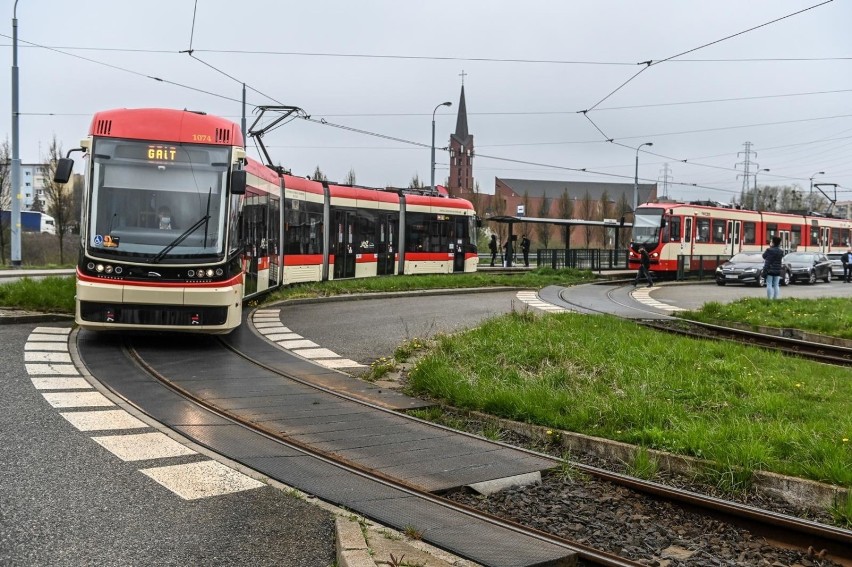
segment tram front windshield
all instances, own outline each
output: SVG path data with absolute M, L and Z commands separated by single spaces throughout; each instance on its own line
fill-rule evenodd
M 92 254 L 154 258 L 160 261 L 183 258 L 220 257 L 223 253 L 225 208 L 231 148 L 203 145 L 147 142 L 113 139 L 96 139 L 92 153 L 91 191 L 87 232 L 87 249 Z
M 651 244 L 656 245 L 659 241 L 663 209 L 649 209 L 638 210 L 634 219 L 632 235 L 632 241 L 636 244 Z

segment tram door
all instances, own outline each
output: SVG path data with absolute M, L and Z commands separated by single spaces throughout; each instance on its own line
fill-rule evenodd
M 727 221 L 727 233 L 730 244 L 730 254 L 733 256 L 741 250 L 741 244 L 742 240 L 741 235 L 741 228 L 742 224 L 741 221 Z
M 391 275 L 395 273 L 395 255 L 397 248 L 397 241 L 396 230 L 399 220 L 397 215 L 387 214 L 380 214 L 378 224 L 377 271 L 377 275 Z
M 791 251 L 790 231 L 781 230 L 783 231 L 779 231 L 778 235 L 781 239 L 781 243 L 780 245 L 781 249 L 785 251 L 785 253 Z
M 464 272 L 465 252 L 466 247 L 465 243 L 467 239 L 466 230 L 468 221 L 467 217 L 456 217 L 454 223 L 454 227 L 450 244 L 451 251 L 454 251 L 453 272 Z
M 335 237 L 334 270 L 334 279 L 349 278 L 355 278 L 355 252 L 354 235 L 356 219 L 355 211 L 346 211 L 338 210 L 334 212 L 333 225 L 336 231 Z
M 821 227 L 820 230 L 820 249 L 819 247 L 820 252 L 825 253 L 827 252 L 827 248 L 830 242 L 830 227 Z

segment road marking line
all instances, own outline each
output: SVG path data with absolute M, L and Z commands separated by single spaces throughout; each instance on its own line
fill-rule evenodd
M 92 437 L 93 440 L 124 461 L 136 461 L 192 455 L 197 453 L 160 432 Z
M 122 430 L 127 429 L 147 428 L 148 425 L 131 415 L 127 411 L 119 410 L 86 411 L 70 412 L 61 412 L 60 414 L 80 431 Z
M 72 364 L 44 364 L 28 363 L 25 364 L 26 370 L 30 375 L 79 375 L 77 368 Z
M 311 361 L 331 369 L 365 367 L 365 365 L 356 362 L 350 359 L 338 358 L 340 359 L 318 359 Z
M 115 405 L 100 392 L 74 392 L 68 393 L 46 392 L 41 395 L 55 408 L 90 407 L 106 407 Z
M 282 334 L 273 334 L 265 335 L 266 339 L 274 342 L 281 341 L 290 341 L 304 338 L 300 335 L 295 333 L 284 333 Z
M 37 390 L 50 390 L 85 389 L 92 389 L 92 386 L 83 378 L 54 378 L 52 377 L 44 378 L 35 377 L 30 379 Z
M 37 327 L 31 332 L 36 333 L 56 334 L 69 335 L 71 331 L 71 328 L 47 327 Z
M 310 348 L 314 348 L 319 347 L 319 345 L 309 340 L 287 340 L 277 343 L 287 349 Z
M 59 351 L 68 352 L 69 350 L 67 342 L 56 343 L 50 342 L 27 342 L 24 347 L 25 351 Z
M 67 343 L 68 338 L 63 335 L 54 334 L 36 333 L 31 333 L 28 338 L 28 341 L 33 342 L 58 342 Z
M 303 349 L 293 350 L 292 352 L 306 358 L 313 359 L 317 359 L 340 358 L 340 355 L 326 348 L 315 348 L 311 349 Z
M 47 362 L 66 363 L 71 364 L 72 362 L 69 352 L 49 352 L 27 351 L 24 354 L 24 360 L 30 362 Z
M 245 491 L 264 487 L 264 483 L 260 482 L 215 461 L 204 461 L 187 464 L 150 468 L 139 470 L 144 474 L 187 501 Z
M 276 319 L 277 320 L 265 322 L 257 322 L 255 319 L 254 325 L 257 329 L 262 331 L 263 329 L 276 328 L 284 328 L 280 321 Z
M 284 326 L 279 323 L 276 326 L 267 328 L 258 328 L 259 332 L 264 335 L 268 335 L 278 333 L 293 333 L 293 331 L 287 327 Z
M 544 301 L 539 298 L 537 292 L 522 291 L 516 293 L 516 298 L 530 307 L 549 312 L 567 312 L 565 308 Z

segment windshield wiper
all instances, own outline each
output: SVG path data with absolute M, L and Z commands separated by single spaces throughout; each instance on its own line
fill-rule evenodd
M 150 263 L 158 263 L 170 251 L 184 240 L 191 234 L 198 229 L 201 225 L 206 223 L 210 219 L 209 215 L 204 215 L 184 232 L 173 240 L 172 242 L 165 247 L 156 255 L 149 260 Z

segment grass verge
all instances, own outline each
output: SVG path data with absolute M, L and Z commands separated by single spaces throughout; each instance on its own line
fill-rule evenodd
M 74 313 L 75 309 L 74 295 L 75 291 L 75 281 L 73 276 L 63 277 L 50 276 L 42 279 L 36 279 L 24 278 L 20 280 L 0 285 L 0 305 L 9 308 L 56 313 Z
M 661 334 L 612 317 L 569 314 L 535 316 L 524 312 L 494 318 L 476 329 L 455 335 L 438 337 L 435 350 L 420 360 L 409 376 L 412 391 L 435 397 L 457 407 L 486 412 L 505 418 L 602 437 L 715 461 L 732 486 L 742 483 L 741 475 L 757 469 L 851 487 L 852 483 L 852 413 L 848 412 L 852 391 L 852 370 L 807 362 L 751 347 Z
M 791 328 L 844 339 L 852 339 L 852 302 L 847 298 L 796 299 L 791 298 L 774 301 L 762 298 L 747 298 L 726 304 L 711 302 L 703 305 L 701 309 L 679 313 L 678 317 L 708 323 L 743 323 L 757 327 Z

